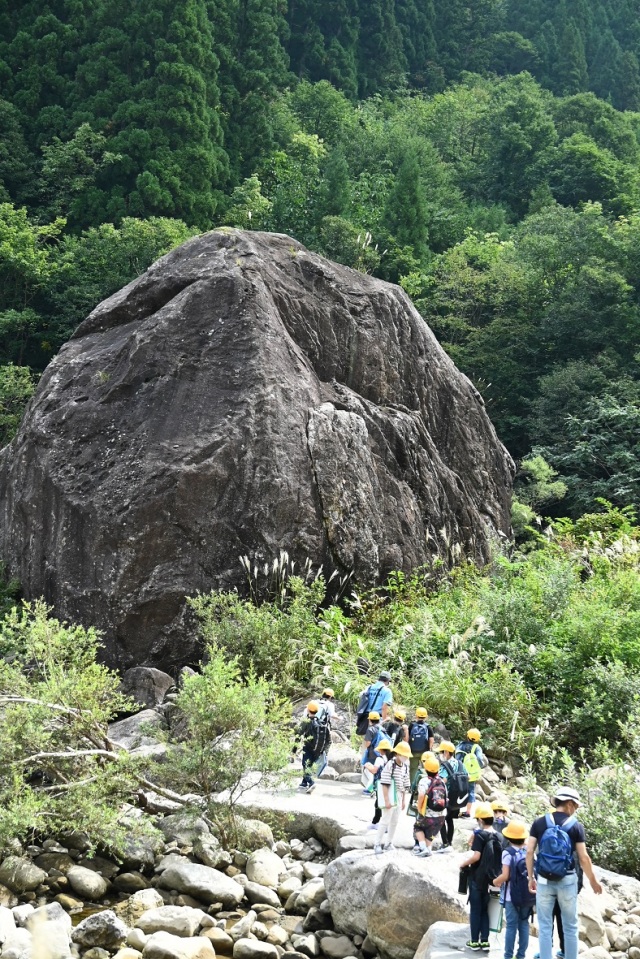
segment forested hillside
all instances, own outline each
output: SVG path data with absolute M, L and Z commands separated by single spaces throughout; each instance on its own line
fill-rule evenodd
M 521 495 L 533 509 L 577 515 L 601 496 L 620 506 L 639 503 L 640 343 L 640 20 L 632 0 L 214 0 L 57 0 L 18 3 L 0 0 L 0 416 L 0 440 L 10 439 L 38 373 L 92 307 L 190 234 L 224 224 L 290 233 L 316 251 L 404 286 L 449 353 L 479 388 L 503 441 L 518 460 L 539 451 L 559 474 L 564 487 L 538 458 L 523 474 Z

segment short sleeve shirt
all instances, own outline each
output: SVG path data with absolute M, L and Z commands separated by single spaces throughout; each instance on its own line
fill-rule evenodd
M 393 698 L 392 690 L 382 682 L 378 681 L 371 686 L 369 698 L 369 711 L 376 711 L 382 715 L 382 709 L 385 704 L 391 705 Z

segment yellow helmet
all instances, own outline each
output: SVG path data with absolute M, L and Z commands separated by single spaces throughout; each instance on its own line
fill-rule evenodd
M 494 817 L 493 811 L 491 807 L 488 803 L 478 803 L 475 808 L 474 813 L 474 817 L 477 819 L 493 819 Z
M 504 800 L 495 800 L 491 803 L 491 807 L 494 812 L 500 811 L 508 813 L 508 806 Z
M 415 710 L 415 714 L 416 718 L 420 719 L 424 719 L 428 718 L 428 713 L 425 707 L 417 707 Z
M 502 833 L 503 836 L 508 839 L 519 840 L 526 840 L 528 837 L 528 831 L 524 823 L 512 821 L 505 828 Z
M 407 758 L 411 758 L 411 750 L 409 746 L 406 742 L 400 742 L 394 747 L 393 752 L 402 757 Z
M 335 694 L 334 690 L 328 687 L 323 690 L 322 696 L 326 698 L 334 698 Z
M 371 711 L 368 715 L 368 719 L 371 721 L 379 721 L 381 717 L 380 718 L 380 714 L 376 711 Z
M 440 767 L 439 761 L 433 752 L 427 751 L 421 755 L 421 761 L 424 769 L 429 773 L 436 773 L 439 771 Z
M 406 710 L 399 706 L 394 708 L 394 718 L 403 721 L 406 719 Z
M 467 739 L 473 742 L 480 742 L 481 738 L 481 734 L 479 730 L 475 727 L 467 730 Z
M 392 749 L 392 743 L 387 738 L 382 738 L 376 746 L 374 750 L 381 751 L 386 751 Z
M 436 748 L 436 752 L 447 752 L 453 755 L 455 752 L 455 747 L 453 743 L 449 741 L 442 741 Z
M 314 700 L 308 703 L 307 708 L 308 713 L 317 713 L 319 709 L 319 703 Z

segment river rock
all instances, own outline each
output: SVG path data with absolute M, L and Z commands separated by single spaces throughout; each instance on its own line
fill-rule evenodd
M 118 891 L 126 893 L 132 893 L 149 888 L 149 882 L 142 874 L 136 871 L 121 873 L 114 878 L 113 885 Z
M 272 830 L 270 826 L 258 818 L 238 817 L 236 820 L 236 831 L 238 847 L 248 853 L 263 847 L 271 848 L 274 844 L 274 839 Z
M 192 896 L 198 900 L 207 903 L 219 902 L 226 908 L 235 908 L 243 898 L 244 890 L 240 884 L 218 871 L 209 867 L 184 861 L 178 865 L 171 866 L 161 873 L 157 882 L 164 889 L 173 889 Z
M 202 919 L 206 915 L 202 910 L 183 906 L 166 905 L 146 912 L 136 921 L 136 926 L 142 930 L 144 934 L 150 935 L 158 931 L 164 931 L 174 935 L 186 937 L 194 936 L 200 927 Z
M 280 900 L 277 892 L 273 889 L 255 882 L 248 881 L 244 884 L 245 894 L 246 897 L 252 905 L 261 904 L 266 904 L 277 909 L 280 907 Z
M 320 938 L 319 942 L 320 948 L 324 955 L 331 959 L 346 959 L 349 957 L 357 955 L 357 950 L 353 942 L 346 936 L 340 936 L 338 937 L 328 937 Z
M 302 886 L 302 880 L 294 876 L 288 876 L 283 882 L 279 884 L 277 891 L 278 895 L 282 900 L 286 900 L 291 894 L 300 890 Z
M 268 848 L 261 848 L 251 853 L 246 864 L 246 874 L 250 881 L 276 889 L 280 881 L 287 873 L 282 859 Z
M 244 938 L 247 938 L 252 931 L 257 919 L 256 911 L 250 910 L 247 914 L 237 921 L 228 931 L 230 936 L 234 942 Z
M 229 934 L 223 929 L 216 927 L 204 929 L 202 935 L 209 939 L 216 953 L 221 953 L 225 955 L 231 955 L 233 951 L 234 942 Z
M 348 852 L 328 864 L 324 879 L 335 928 L 349 935 L 368 935 L 382 956 L 392 959 L 412 959 L 425 932 L 432 923 L 443 920 L 467 922 L 467 914 L 463 899 L 458 894 L 458 863 L 456 857 L 436 856 L 426 860 L 416 860 L 407 852 L 400 850 L 375 857 L 367 852 Z
M 141 959 L 142 953 L 135 949 L 127 946 L 123 946 L 114 954 L 114 959 Z
M 465 953 L 465 943 L 469 936 L 469 925 L 446 921 L 437 921 L 431 925 L 422 938 L 415 954 L 415 959 L 433 959 L 459 951 Z
M 496 532 L 508 534 L 512 462 L 497 438 L 477 389 L 453 365 L 402 289 L 322 258 L 287 236 L 222 229 L 189 240 L 93 310 L 45 370 L 16 437 L 0 454 L 0 553 L 28 600 L 43 596 L 60 618 L 104 629 L 106 661 L 124 668 L 144 663 L 168 669 L 198 654 L 197 637 L 185 616 L 185 596 L 215 588 L 245 587 L 245 574 L 236 557 L 246 554 L 269 561 L 283 549 L 301 565 L 309 556 L 316 566 L 351 570 L 360 584 L 382 582 L 391 570 L 413 571 L 435 557 L 449 559 L 448 543 L 459 544 L 463 556 L 482 562 L 490 557 Z
M 37 866 L 48 873 L 54 868 L 65 875 L 75 864 L 75 860 L 70 857 L 68 853 L 50 852 L 45 852 L 36 857 L 34 861 Z
M 192 846 L 197 837 L 209 836 L 210 830 L 204 820 L 186 811 L 181 811 L 165 817 L 158 822 L 157 826 L 167 842 L 175 841 L 182 846 Z
M 204 833 L 195 836 L 192 843 L 193 849 L 193 855 L 203 864 L 213 868 L 230 865 L 232 861 L 230 853 L 223 849 L 218 839 L 209 833 Z
M 323 878 L 319 877 L 310 880 L 303 885 L 296 895 L 296 910 L 307 910 L 314 906 L 319 906 L 326 897 L 325 888 L 325 883 Z
M 143 959 L 215 959 L 215 952 L 208 938 L 201 936 L 186 938 L 171 935 L 165 932 L 159 931 L 150 937 L 143 950 Z
M 15 856 L 8 856 L 0 866 L 0 883 L 15 893 L 20 894 L 34 890 L 40 886 L 46 877 L 44 870 L 35 865 L 31 860 Z
M 159 713 L 152 709 L 147 709 L 108 725 L 108 734 L 110 739 L 127 750 L 139 754 L 140 750 L 145 751 L 152 750 L 162 744 L 158 738 L 153 734 L 153 728 L 166 729 L 166 725 Z
M 2 947 L 2 959 L 31 959 L 33 946 L 33 942 L 31 934 L 26 928 L 16 928 L 8 937 Z
M 253 939 L 241 938 L 235 942 L 233 950 L 233 959 L 279 959 L 279 955 L 276 946 L 269 943 Z
M 163 841 L 161 836 L 150 836 L 126 837 L 122 866 L 125 871 L 132 870 L 143 872 L 149 872 L 154 868 L 156 857 L 163 849 Z
M 105 910 L 89 916 L 80 922 L 72 931 L 71 935 L 72 941 L 83 948 L 98 947 L 112 949 L 116 947 L 127 938 L 128 928 L 120 918 L 111 910 Z
M 125 671 L 121 682 L 120 691 L 125 695 L 133 699 L 135 703 L 148 707 L 154 707 L 162 703 L 165 695 L 174 684 L 172 677 L 160 670 L 145 666 L 136 666 Z
M 70 935 L 72 927 L 72 920 L 62 906 L 56 902 L 52 902 L 39 907 L 33 910 L 26 918 L 25 925 L 32 934 L 39 928 L 53 924 L 59 925 L 68 937 Z
M 4 943 L 9 936 L 15 931 L 16 927 L 23 927 L 26 922 L 17 922 L 15 912 L 4 906 L 0 906 L 0 947 Z M 24 907 L 15 907 L 19 909 Z
M 74 892 L 85 900 L 96 901 L 102 899 L 106 895 L 108 888 L 108 884 L 104 878 L 92 870 L 82 866 L 75 865 L 67 872 L 67 878 Z

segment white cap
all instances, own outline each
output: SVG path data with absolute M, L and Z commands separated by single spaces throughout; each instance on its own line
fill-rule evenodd
M 573 801 L 579 808 L 582 804 L 579 794 L 575 789 L 568 787 L 560 787 L 555 793 L 553 799 L 555 805 L 561 804 L 567 801 Z

